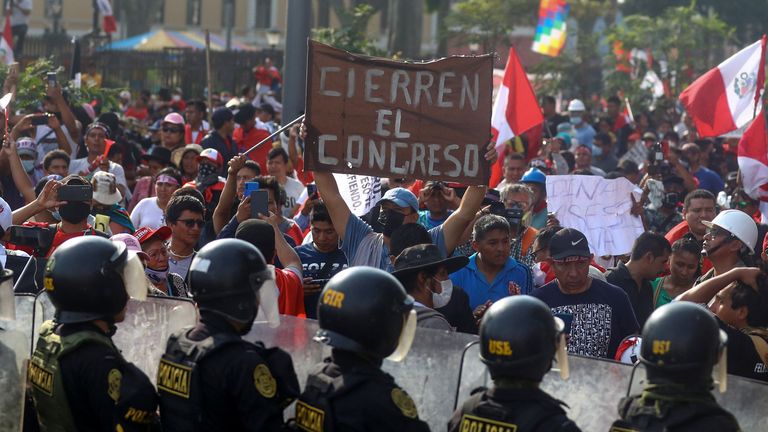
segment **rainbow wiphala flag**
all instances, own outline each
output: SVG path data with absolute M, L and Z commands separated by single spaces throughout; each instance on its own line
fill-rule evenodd
M 557 56 L 560 52 L 565 44 L 566 36 L 566 22 L 570 6 L 568 5 L 566 0 L 541 0 L 539 11 L 539 19 L 533 43 L 532 51 L 546 55 Z

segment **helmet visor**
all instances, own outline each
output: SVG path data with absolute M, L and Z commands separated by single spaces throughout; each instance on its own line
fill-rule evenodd
M 128 251 L 127 259 L 120 270 L 120 274 L 127 293 L 130 297 L 140 301 L 146 300 L 149 289 L 149 280 L 146 275 L 140 257 L 134 252 Z
M 564 321 L 558 317 L 554 317 L 555 323 L 557 329 L 555 359 L 557 364 L 561 379 L 566 380 L 569 378 L 569 366 L 567 352 L 567 347 L 566 338 L 564 330 L 565 326 Z
M 722 330 L 719 330 L 719 344 L 720 342 L 719 358 L 713 369 L 713 379 L 718 388 L 719 393 L 725 393 L 727 389 L 727 342 L 728 338 L 726 333 Z
M 256 317 L 256 321 L 263 322 L 267 322 L 268 326 L 272 328 L 278 327 L 280 323 L 279 310 L 278 303 L 279 291 L 275 281 L 275 269 L 274 265 L 268 265 L 261 278 L 263 282 L 260 287 L 253 287 L 258 290 L 256 293 L 256 299 L 258 308 L 258 312 Z
M 5 320 L 15 320 L 15 301 L 13 289 L 13 277 L 3 277 L 0 283 L 0 319 Z
M 410 349 L 414 339 L 417 325 L 417 315 L 415 310 L 411 309 L 404 317 L 405 322 L 399 338 L 398 344 L 395 350 L 387 359 L 392 361 L 399 362 L 403 361 L 407 355 Z

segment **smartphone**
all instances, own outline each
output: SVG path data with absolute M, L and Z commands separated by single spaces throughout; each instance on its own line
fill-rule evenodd
M 44 115 L 37 115 L 31 118 L 31 124 L 34 126 L 48 125 L 48 116 L 43 114 Z
M 316 184 L 309 184 L 305 187 L 307 187 L 307 196 L 311 198 L 312 198 L 313 195 L 317 193 L 317 188 Z
M 95 220 L 93 228 L 99 231 L 106 233 L 110 232 L 109 230 L 110 218 L 109 216 L 102 214 L 95 215 Z
M 560 318 L 564 323 L 564 332 L 566 335 L 570 334 L 572 322 L 573 320 L 573 315 L 569 313 L 555 313 L 554 316 Z
M 57 76 L 56 72 L 48 72 L 46 76 L 46 79 L 49 87 L 55 87 L 57 84 Z
M 253 191 L 259 190 L 260 187 L 259 182 L 245 182 L 244 188 L 244 192 L 243 196 L 250 196 Z
M 260 214 L 264 216 L 269 216 L 268 205 L 268 201 L 269 195 L 267 190 L 256 190 L 250 193 L 251 205 L 251 218 L 258 218 Z
M 58 190 L 58 200 L 70 202 L 71 201 L 90 201 L 93 196 L 93 190 L 91 185 L 63 185 Z
M 10 227 L 10 239 L 11 243 L 22 246 L 30 246 L 35 247 L 40 244 L 40 236 L 42 229 L 38 227 L 33 227 L 17 226 L 15 225 Z

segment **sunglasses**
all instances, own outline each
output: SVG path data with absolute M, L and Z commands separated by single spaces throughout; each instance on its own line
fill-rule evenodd
M 722 236 L 730 237 L 734 235 L 730 232 L 726 230 L 716 227 L 714 227 L 707 230 L 707 234 L 713 239 Z
M 181 222 L 184 223 L 187 228 L 193 228 L 195 225 L 199 228 L 203 228 L 206 222 L 202 219 L 178 219 L 177 222 Z
M 182 133 L 183 130 L 178 128 L 163 127 L 162 130 L 162 132 L 171 133 Z

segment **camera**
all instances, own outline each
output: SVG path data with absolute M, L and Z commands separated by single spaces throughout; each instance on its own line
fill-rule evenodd
M 520 226 L 524 213 L 523 209 L 517 204 L 513 204 L 510 208 L 506 208 L 503 203 L 499 202 L 495 202 L 490 205 L 490 210 L 491 214 L 492 214 L 504 217 L 510 225 L 515 226 Z

